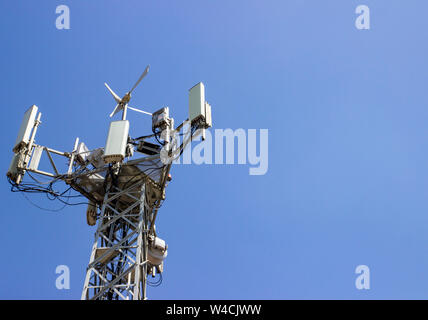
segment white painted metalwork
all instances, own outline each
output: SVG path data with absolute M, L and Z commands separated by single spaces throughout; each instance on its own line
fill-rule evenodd
M 105 194 L 91 255 L 90 261 L 87 269 L 84 287 L 81 298 L 91 300 L 112 300 L 116 299 L 135 300 L 146 299 L 147 255 L 149 216 L 150 209 L 145 202 L 146 184 L 145 180 L 140 180 L 123 190 L 109 183 L 109 191 Z
M 41 117 L 37 107 L 33 106 L 26 113 L 13 149 L 14 154 L 7 173 L 13 191 L 32 192 L 41 192 L 55 198 L 64 196 L 65 191 L 61 193 L 52 189 L 52 185 L 60 181 L 64 182 L 72 189 L 78 192 L 88 200 L 87 213 L 88 226 L 98 224 L 88 266 L 81 298 L 93 300 L 138 300 L 147 298 L 147 277 L 163 273 L 163 261 L 167 255 L 167 244 L 157 236 L 155 223 L 159 208 L 165 197 L 165 189 L 172 162 L 165 163 L 161 161 L 161 148 L 171 143 L 170 132 L 178 133 L 183 129 L 184 123 L 174 129 L 174 119 L 169 117 L 169 108 L 163 108 L 153 115 L 152 124 L 152 134 L 133 139 L 129 135 L 129 125 L 117 134 L 113 134 L 106 147 L 91 150 L 76 138 L 72 152 L 62 152 L 35 143 L 35 138 Z M 197 129 L 211 127 L 211 110 L 204 100 L 203 84 L 201 82 L 199 93 L 195 95 L 195 107 L 190 106 L 190 115 L 197 114 L 192 122 L 192 127 L 178 148 L 170 151 L 166 148 L 169 158 L 173 159 L 180 156 L 187 145 L 199 134 Z M 153 114 L 128 106 L 133 90 L 148 73 L 148 66 L 133 87 L 122 99 L 106 84 L 117 104 L 110 117 L 122 110 L 122 119 L 119 123 L 125 123 L 127 108 L 151 115 Z M 155 147 L 146 157 L 130 160 L 134 152 L 134 148 L 149 138 L 157 140 L 149 144 Z M 48 157 L 50 168 L 46 169 L 39 165 L 44 154 Z M 31 183 L 23 182 L 23 177 L 28 173 Z M 40 181 L 38 175 L 52 178 L 48 181 Z M 62 162 L 56 162 L 55 157 L 61 157 Z M 66 204 L 76 204 L 62 201 Z

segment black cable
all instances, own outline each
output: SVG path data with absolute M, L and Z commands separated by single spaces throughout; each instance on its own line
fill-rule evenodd
M 11 192 L 33 193 L 45 193 L 48 199 L 53 201 L 54 200 L 58 200 L 64 204 L 64 207 L 56 210 L 49 209 L 41 207 L 36 204 L 24 195 L 25 198 L 33 205 L 43 210 L 50 211 L 59 211 L 63 209 L 67 205 L 78 205 L 87 204 L 87 202 L 71 203 L 62 199 L 63 198 L 67 199 L 76 197 L 80 197 L 82 195 L 65 195 L 66 192 L 71 191 L 71 186 L 64 191 L 60 193 L 54 191 L 52 186 L 55 181 L 49 183 L 47 187 L 42 187 L 38 185 L 31 183 L 24 183 L 18 184 L 13 181 L 8 177 L 8 181 L 11 185 Z
M 64 209 L 66 205 L 65 203 L 61 208 L 57 209 L 52 209 L 44 208 L 36 204 L 28 198 L 25 194 L 26 193 L 21 193 L 26 200 L 31 204 L 39 209 L 46 211 L 54 212 L 58 212 Z
M 159 277 L 157 281 L 153 282 L 151 282 L 147 280 L 147 284 L 152 287 L 157 287 L 161 285 L 163 280 L 163 278 L 162 273 L 158 273 L 159 275 Z
M 154 134 L 143 136 L 133 139 L 135 140 L 139 140 L 153 137 L 155 134 L 154 132 Z
M 153 171 L 162 169 L 167 165 L 163 165 L 160 167 L 150 167 L 144 170 L 143 173 L 147 176 L 149 176 Z M 134 175 L 134 176 L 129 179 L 129 180 L 125 182 L 122 188 L 124 190 L 125 190 L 129 183 L 133 181 L 135 179 L 141 176 L 139 175 Z M 147 174 L 148 170 L 152 170 L 149 173 L 148 172 Z

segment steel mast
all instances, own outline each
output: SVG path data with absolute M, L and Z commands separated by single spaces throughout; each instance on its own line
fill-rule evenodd
M 174 159 L 178 158 L 189 143 L 200 133 L 204 139 L 205 129 L 212 126 L 211 107 L 205 100 L 204 84 L 199 83 L 190 89 L 189 98 L 189 118 L 174 129 L 174 119 L 169 117 L 169 107 L 164 107 L 152 114 L 132 107 L 128 105 L 133 90 L 147 74 L 149 66 L 145 70 L 131 90 L 121 98 L 105 83 L 117 104 L 110 117 L 122 110 L 122 120 L 111 122 L 105 147 L 91 150 L 77 138 L 72 152 L 59 151 L 36 143 L 35 136 L 42 119 L 37 106 L 33 105 L 26 112 L 13 148 L 14 154 L 7 173 L 7 177 L 13 191 L 37 193 L 44 193 L 51 199 L 57 199 L 66 204 L 71 205 L 82 204 L 67 202 L 72 196 L 66 196 L 65 192 L 74 190 L 89 201 L 86 213 L 88 226 L 97 225 L 81 298 L 91 300 L 136 300 L 147 299 L 147 275 L 162 277 L 164 260 L 167 255 L 167 244 L 157 235 L 155 224 L 158 211 L 165 199 L 165 189 L 171 178 L 169 173 Z M 127 109 L 129 109 L 152 116 L 152 134 L 136 138 L 129 137 L 129 122 L 126 118 Z M 43 153 L 49 160 L 51 170 L 40 170 L 39 166 Z M 64 182 L 69 187 L 61 193 L 53 188 L 60 182 Z M 50 177 L 50 181 L 40 181 L 32 175 Z M 144 154 L 143 158 L 131 159 L 135 151 Z M 178 143 L 176 139 L 182 129 L 183 140 Z M 61 169 L 58 157 L 67 162 Z M 31 179 L 29 182 L 22 179 L 27 175 Z

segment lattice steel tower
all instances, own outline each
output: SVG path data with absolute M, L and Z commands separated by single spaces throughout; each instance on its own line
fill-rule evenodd
M 162 108 L 153 114 L 128 106 L 132 92 L 149 71 L 147 67 L 132 89 L 121 98 L 105 83 L 117 104 L 110 117 L 121 111 L 123 119 L 111 122 L 105 147 L 91 150 L 77 138 L 72 152 L 63 152 L 34 143 L 41 116 L 36 105 L 26 111 L 16 142 L 13 148 L 14 155 L 7 174 L 8 179 L 12 186 L 12 191 L 45 193 L 51 198 L 57 199 L 66 204 L 74 204 L 67 201 L 73 197 L 65 193 L 74 190 L 89 200 L 86 212 L 87 223 L 92 226 L 98 223 L 81 297 L 83 299 L 116 300 L 138 300 L 147 298 L 148 275 L 155 278 L 159 284 L 162 277 L 164 260 L 167 255 L 167 244 L 157 235 L 155 224 L 157 213 L 165 198 L 165 189 L 171 178 L 170 171 L 173 161 L 180 156 L 187 145 L 200 133 L 204 139 L 206 129 L 211 127 L 211 107 L 205 100 L 205 91 L 203 83 L 199 83 L 190 89 L 189 98 L 189 119 L 174 129 L 174 121 L 169 115 L 169 107 Z M 152 116 L 152 134 L 135 138 L 129 137 L 129 122 L 126 118 L 127 108 Z M 51 172 L 39 170 L 42 154 L 46 154 L 52 169 Z M 56 157 L 66 158 L 68 163 L 61 174 Z M 63 180 L 69 187 L 65 192 L 55 191 L 54 187 Z M 31 174 L 46 176 L 52 179 L 47 182 L 41 182 Z M 22 180 L 27 172 L 32 183 Z M 139 158 L 134 156 L 135 151 L 146 156 Z

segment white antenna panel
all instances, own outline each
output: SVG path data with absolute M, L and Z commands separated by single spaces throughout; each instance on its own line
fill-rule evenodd
M 34 151 L 29 165 L 29 169 L 33 170 L 37 170 L 39 165 L 40 161 L 43 151 L 43 147 L 41 146 L 36 146 L 34 149 Z
M 105 163 L 118 162 L 122 161 L 125 157 L 126 148 L 128 139 L 129 129 L 129 124 L 128 120 L 122 120 L 120 121 L 115 121 L 111 122 L 109 130 L 105 149 L 103 158 Z
M 18 169 L 18 165 L 22 155 L 20 154 L 14 154 L 8 170 L 7 175 L 11 180 L 17 183 L 20 183 L 17 181 L 18 179 L 19 174 Z
M 205 117 L 206 127 L 212 127 L 212 122 L 211 109 L 211 105 L 209 103 L 205 102 Z
M 25 112 L 23 120 L 21 126 L 19 130 L 18 136 L 15 143 L 13 148 L 13 152 L 18 153 L 22 147 L 26 145 L 29 141 L 31 132 L 34 126 L 37 112 L 39 108 L 35 105 L 33 105 Z
M 81 163 L 85 163 L 88 158 L 90 153 L 88 148 L 83 141 L 78 144 L 77 151 L 77 158 Z
M 204 86 L 202 82 L 199 82 L 199 83 L 192 87 L 189 91 L 189 119 L 191 122 L 201 117 L 205 118 L 205 90 Z

